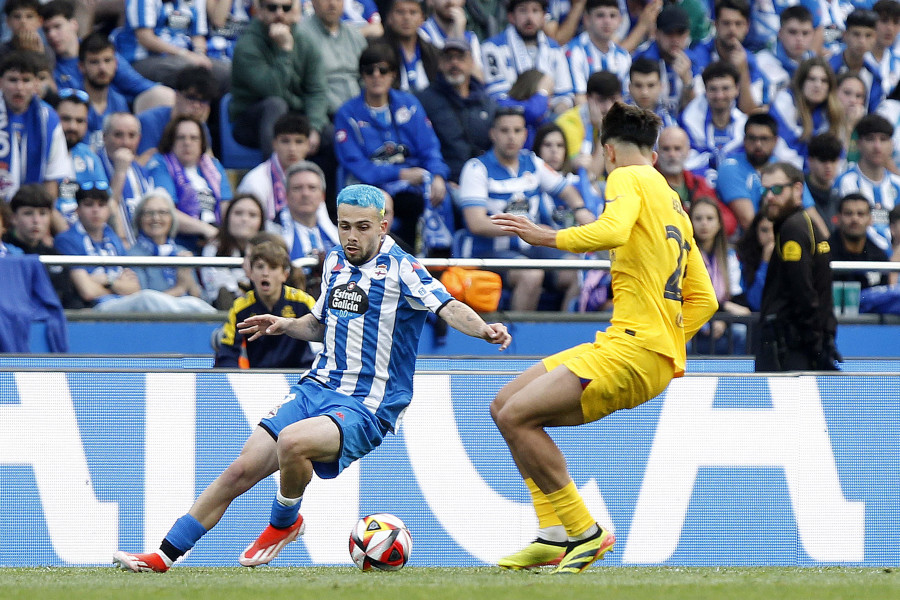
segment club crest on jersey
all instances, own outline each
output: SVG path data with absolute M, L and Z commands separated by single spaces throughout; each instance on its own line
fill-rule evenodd
M 346 284 L 334 287 L 330 292 L 328 300 L 328 306 L 330 310 L 336 313 L 340 318 L 355 318 L 367 312 L 369 305 L 368 298 L 364 290 L 359 287 L 356 283 L 351 281 Z
M 378 280 L 383 279 L 387 276 L 388 270 L 388 266 L 384 264 L 377 264 L 373 272 L 372 279 Z

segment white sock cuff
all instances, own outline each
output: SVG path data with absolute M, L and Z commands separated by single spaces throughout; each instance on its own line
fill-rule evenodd
M 279 489 L 276 495 L 276 500 L 284 506 L 294 506 L 300 503 L 302 499 L 302 495 L 297 498 L 288 498 L 282 495 Z

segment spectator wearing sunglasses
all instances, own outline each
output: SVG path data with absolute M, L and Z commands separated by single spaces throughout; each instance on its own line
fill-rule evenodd
M 108 184 L 107 176 L 99 157 L 84 140 L 88 129 L 88 108 L 89 98 L 86 91 L 70 88 L 64 88 L 58 91 L 57 111 L 74 171 L 74 178 L 66 177 L 59 182 L 59 196 L 56 202 L 56 207 L 71 227 L 77 218 L 75 212 L 76 206 L 75 193 L 81 184 L 92 182 L 103 182 Z
M 317 154 L 322 138 L 322 129 L 329 124 L 327 113 L 328 100 L 326 78 L 320 51 L 309 37 L 299 32 L 295 26 L 299 17 L 298 0 L 262 0 L 256 14 L 237 43 L 234 52 L 232 76 L 232 99 L 229 116 L 233 124 L 234 139 L 242 144 L 260 149 L 265 156 L 272 155 L 273 127 L 276 120 L 289 111 L 302 112 L 310 120 L 310 154 Z
M 79 24 L 76 18 L 76 6 L 74 0 L 52 0 L 41 7 L 41 15 L 43 19 L 43 30 L 48 46 L 55 55 L 55 64 L 53 68 L 53 78 L 58 89 L 70 88 L 84 89 L 84 80 L 79 67 L 79 53 L 80 49 Z M 174 100 L 174 92 L 169 88 L 144 77 L 134 70 L 126 59 L 118 51 L 115 55 L 116 61 L 116 69 L 110 87 L 127 99 L 135 114 L 159 106 L 171 106 Z

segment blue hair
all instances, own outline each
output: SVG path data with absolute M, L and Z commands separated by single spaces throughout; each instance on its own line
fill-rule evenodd
M 337 198 L 337 205 L 345 204 L 350 206 L 369 207 L 375 207 L 383 218 L 385 212 L 385 203 L 383 191 L 373 186 L 362 184 L 346 186 L 339 194 Z

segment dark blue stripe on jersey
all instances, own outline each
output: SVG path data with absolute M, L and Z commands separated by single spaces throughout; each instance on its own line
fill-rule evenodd
M 348 364 L 347 347 L 348 339 L 349 323 L 355 319 L 338 317 L 335 334 L 334 353 L 335 367 L 329 379 L 329 384 L 338 389 L 341 383 L 341 375 L 347 370 Z M 355 267 L 351 267 L 352 274 L 347 283 L 351 282 L 358 283 L 362 277 L 362 273 Z
M 368 294 L 369 308 L 364 317 L 364 322 L 361 359 L 363 366 L 353 393 L 354 396 L 367 397 L 370 391 L 376 370 L 376 356 L 379 344 L 379 322 L 382 312 L 382 306 L 384 299 L 386 277 L 381 279 L 370 279 L 370 288 Z M 378 260 L 389 260 L 389 269 L 393 267 L 393 262 L 386 257 L 382 259 L 380 254 Z
M 324 339 L 327 339 L 329 334 L 329 321 L 328 323 L 329 312 L 327 300 L 328 296 L 333 288 L 343 266 L 343 262 L 338 255 L 335 267 L 327 273 L 323 272 L 323 276 L 328 278 L 326 287 L 324 293 L 326 302 L 324 302 L 322 320 L 325 324 Z M 326 369 L 328 358 L 327 348 L 318 354 L 318 359 L 311 370 L 315 371 L 322 371 Z M 334 390 L 337 386 L 331 386 Z M 328 385 L 332 384 L 329 380 Z M 317 379 L 320 383 L 324 383 Z

